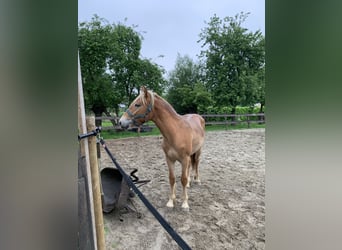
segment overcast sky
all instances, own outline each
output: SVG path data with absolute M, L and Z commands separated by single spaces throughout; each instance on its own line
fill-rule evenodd
M 253 31 L 260 30 L 265 35 L 265 0 L 119 0 L 78 0 L 78 18 L 79 22 L 86 21 L 90 21 L 94 14 L 109 21 L 111 24 L 121 22 L 128 26 L 135 25 L 139 25 L 135 30 L 143 34 L 141 57 L 151 59 L 152 61 L 164 67 L 167 72 L 174 69 L 176 57 L 178 52 L 181 56 L 188 55 L 195 61 L 197 61 L 197 56 L 201 50 L 201 44 L 197 42 L 202 29 L 206 27 L 205 22 L 209 22 L 210 18 L 215 14 L 221 18 L 228 16 L 234 16 L 242 11 L 251 13 L 243 24 L 248 30 Z M 157 57 L 162 54 L 165 57 Z

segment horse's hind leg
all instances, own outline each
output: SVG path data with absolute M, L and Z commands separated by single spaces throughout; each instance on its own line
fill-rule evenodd
M 196 152 L 196 153 L 191 156 L 192 165 L 193 169 L 195 172 L 194 178 L 194 182 L 199 183 L 200 183 L 199 172 L 199 161 L 201 153 L 201 149 Z
M 174 207 L 174 202 L 176 198 L 175 191 L 175 180 L 174 167 L 175 161 L 171 161 L 167 156 L 166 158 L 167 163 L 169 170 L 169 174 L 170 190 L 169 201 L 168 201 L 166 206 L 169 207 Z

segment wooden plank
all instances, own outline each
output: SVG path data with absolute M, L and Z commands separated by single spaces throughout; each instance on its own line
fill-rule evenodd
M 86 134 L 87 132 L 85 114 L 84 98 L 81 74 L 79 55 L 78 56 L 78 129 L 80 134 Z M 81 157 L 84 156 L 85 158 L 86 169 L 87 179 L 87 185 L 88 189 L 86 190 L 88 194 L 90 201 L 93 201 L 93 194 L 91 186 L 91 173 L 90 166 L 89 153 L 88 140 L 84 139 L 80 141 L 80 147 Z M 93 244 L 92 249 L 97 250 L 97 244 L 95 224 L 95 219 L 93 202 L 90 202 L 90 217 L 92 228 Z
M 78 249 L 88 250 L 92 250 L 94 244 L 92 234 L 92 226 L 88 218 L 90 217 L 90 210 L 87 202 L 88 196 L 87 198 L 86 187 L 86 180 L 84 177 L 78 179 L 78 234 Z
M 87 190 L 88 190 L 87 181 L 86 170 L 85 157 L 81 157 L 79 150 L 78 169 L 78 249 L 89 250 L 94 250 L 94 240 L 92 228 L 91 220 L 89 219 L 91 215 L 90 212 L 90 203 L 93 201 L 90 201 Z
M 102 116 L 100 117 L 95 117 L 95 120 L 112 120 L 113 119 L 118 120 L 121 118 L 115 117 Z

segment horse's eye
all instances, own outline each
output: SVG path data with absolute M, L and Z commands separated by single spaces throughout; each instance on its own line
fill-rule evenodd
M 135 108 L 136 106 L 137 108 L 141 106 L 141 104 L 135 104 Z

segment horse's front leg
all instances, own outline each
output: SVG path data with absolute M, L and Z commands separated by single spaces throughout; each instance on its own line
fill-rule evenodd
M 170 190 L 169 201 L 168 201 L 166 206 L 171 208 L 174 207 L 174 202 L 176 198 L 175 191 L 175 180 L 174 167 L 175 161 L 170 160 L 166 155 L 166 159 L 169 171 L 169 176 Z
M 182 182 L 183 190 L 183 199 L 182 208 L 185 210 L 189 210 L 188 200 L 187 189 L 188 181 L 189 183 L 188 177 L 190 165 L 190 157 L 188 156 L 184 158 L 181 163 L 182 167 L 181 184 Z

